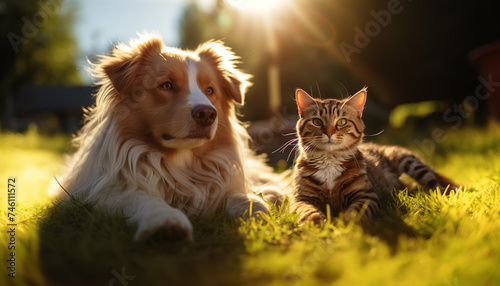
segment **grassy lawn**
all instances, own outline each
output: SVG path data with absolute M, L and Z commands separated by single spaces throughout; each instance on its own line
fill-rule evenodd
M 16 176 L 16 234 L 15 238 L 16 278 L 10 278 L 7 260 L 11 251 L 7 247 L 10 240 L 6 189 L 0 194 L 1 214 L 0 252 L 2 273 L 0 277 L 0 285 L 500 285 L 500 126 L 492 124 L 486 129 L 445 130 L 446 140 L 425 141 L 429 136 L 412 134 L 407 131 L 387 132 L 375 140 L 384 143 L 395 143 L 407 146 L 418 152 L 437 169 L 467 187 L 458 193 L 444 197 L 435 192 L 428 194 L 402 191 L 387 200 L 387 205 L 373 224 L 363 229 L 357 225 L 342 225 L 334 221 L 321 227 L 310 225 L 296 226 L 293 215 L 286 212 L 286 205 L 279 209 L 273 206 L 270 215 L 259 219 L 233 219 L 223 216 L 193 219 L 195 241 L 191 243 L 164 241 L 158 238 L 145 243 L 132 242 L 134 229 L 126 225 L 123 218 L 106 216 L 92 205 L 77 203 L 54 207 L 45 192 L 51 179 L 60 167 L 61 155 L 67 147 L 70 138 L 64 136 L 46 137 L 37 135 L 33 130 L 24 135 L 0 134 L 0 176 L 6 187 L 9 176 Z

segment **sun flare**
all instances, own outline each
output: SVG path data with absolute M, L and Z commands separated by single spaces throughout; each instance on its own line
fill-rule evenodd
M 284 6 L 289 0 L 225 0 L 228 4 L 237 9 L 243 11 L 266 14 L 272 13 Z

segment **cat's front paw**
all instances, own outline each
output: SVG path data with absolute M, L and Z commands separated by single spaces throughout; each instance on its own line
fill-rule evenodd
M 352 222 L 364 224 L 372 221 L 372 216 L 371 216 L 366 212 L 361 212 L 354 209 L 350 209 L 345 212 L 346 213 L 341 213 L 339 217 L 341 218 L 344 223 L 344 224 L 348 224 Z
M 350 209 L 345 212 L 346 213 L 341 213 L 339 216 L 345 224 L 347 224 L 352 221 L 357 221 L 359 216 L 359 212 L 353 209 Z
M 327 219 L 325 215 L 321 212 L 311 212 L 313 213 L 308 213 L 302 214 L 300 215 L 297 221 L 299 224 L 304 222 L 307 221 L 312 221 L 317 225 L 326 222 Z
M 137 241 L 142 241 L 156 236 L 162 239 L 182 241 L 182 240 L 191 241 L 193 240 L 193 227 L 187 216 L 180 210 L 173 208 L 165 209 L 164 210 L 152 213 L 145 219 L 139 222 L 137 230 L 133 238 Z

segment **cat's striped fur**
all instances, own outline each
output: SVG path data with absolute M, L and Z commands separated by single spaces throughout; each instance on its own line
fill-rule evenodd
M 291 211 L 299 213 L 298 221 L 311 220 L 319 222 L 326 218 L 326 204 L 330 206 L 332 216 L 340 216 L 346 221 L 359 218 L 363 221 L 370 220 L 380 207 L 380 203 L 377 192 L 389 192 L 407 187 L 400 181 L 400 176 L 404 173 L 415 179 L 418 183 L 426 188 L 433 189 L 438 187 L 445 191 L 447 186 L 454 189 L 455 185 L 450 180 L 434 171 L 413 153 L 405 148 L 394 146 L 384 146 L 363 142 L 365 124 L 361 119 L 367 92 L 365 88 L 346 100 L 325 99 L 327 100 L 314 99 L 301 89 L 296 90 L 296 96 L 300 117 L 296 127 L 299 140 L 299 152 L 294 165 L 294 191 L 291 203 Z

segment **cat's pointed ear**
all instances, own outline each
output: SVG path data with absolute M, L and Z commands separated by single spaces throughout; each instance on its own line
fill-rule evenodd
M 365 85 L 365 87 L 349 98 L 345 104 L 354 108 L 357 112 L 358 116 L 362 117 L 361 116 L 366 102 L 367 94 L 367 88 Z
M 312 104 L 315 104 L 315 102 L 313 98 L 307 93 L 304 90 L 300 89 L 296 89 L 296 100 L 300 116 L 302 116 L 306 108 Z

